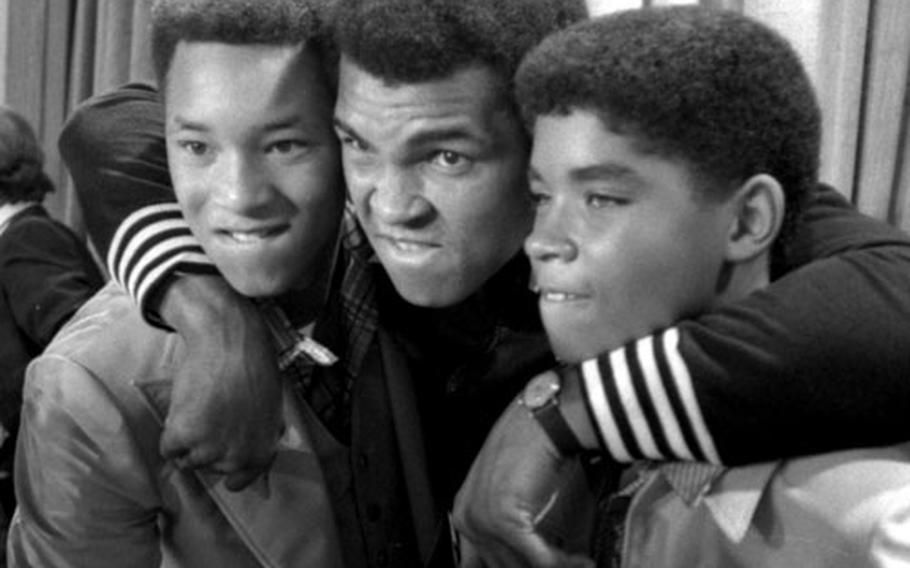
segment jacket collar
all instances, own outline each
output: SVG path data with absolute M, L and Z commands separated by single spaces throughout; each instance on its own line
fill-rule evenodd
M 780 465 L 780 462 L 769 462 L 750 466 L 730 468 L 708 464 L 684 463 L 673 463 L 660 466 L 659 471 L 676 494 L 690 507 L 703 503 L 722 532 L 733 542 L 738 542 L 743 538 L 751 524 L 759 503 L 771 478 Z
M 0 234 L 2 234 L 9 225 L 13 218 L 23 211 L 40 205 L 38 202 L 26 202 L 8 203 L 0 204 Z
M 277 454 L 269 472 L 245 490 L 234 492 L 225 489 L 221 474 L 205 473 L 197 470 L 193 472 L 249 549 L 265 568 L 291 568 L 295 566 L 341 567 L 340 546 L 331 504 L 318 460 L 305 425 L 309 410 L 303 405 L 296 407 L 290 385 L 286 384 L 284 400 L 285 433 L 279 442 Z M 171 398 L 172 381 L 168 380 L 133 381 L 151 413 L 162 427 Z M 288 503 L 307 503 L 307 515 L 289 516 Z

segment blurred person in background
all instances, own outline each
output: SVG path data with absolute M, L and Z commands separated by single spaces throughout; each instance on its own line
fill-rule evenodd
M 46 194 L 55 189 L 43 168 L 43 154 L 32 128 L 23 116 L 8 107 L 0 106 L 0 502 L 4 527 L 16 503 L 10 474 L 19 419 L 23 378 L 27 364 L 43 351 L 61 325 L 104 283 L 102 275 L 83 241 L 67 226 L 51 218 L 41 204 Z

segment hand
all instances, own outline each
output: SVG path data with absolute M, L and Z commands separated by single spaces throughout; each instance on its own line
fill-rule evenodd
M 566 553 L 548 540 L 548 515 L 560 506 L 570 485 L 579 482 L 580 464 L 577 458 L 567 459 L 560 455 L 546 434 L 525 408 L 513 403 L 506 410 L 492 430 L 471 468 L 455 500 L 454 511 L 455 528 L 461 535 L 461 566 L 468 568 L 487 566 L 492 568 L 526 566 L 545 568 L 581 566 L 594 567 L 594 562 L 582 555 Z
M 162 317 L 177 330 L 186 343 L 186 358 L 175 374 L 171 402 L 160 445 L 161 454 L 183 468 L 201 469 L 226 474 L 225 485 L 229 490 L 240 490 L 251 483 L 271 465 L 283 426 L 281 409 L 282 389 L 274 349 L 266 327 L 252 303 L 235 292 L 221 278 L 186 274 L 174 282 L 166 293 L 161 309 Z

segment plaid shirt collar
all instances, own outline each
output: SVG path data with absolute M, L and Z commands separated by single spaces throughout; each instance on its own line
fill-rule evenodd
M 283 375 L 292 381 L 296 391 L 332 432 L 342 440 L 346 437 L 350 427 L 350 407 L 354 381 L 359 374 L 365 358 L 378 329 L 378 313 L 368 259 L 372 254 L 350 211 L 347 211 L 343 222 L 340 243 L 324 310 L 315 322 L 295 325 L 276 301 L 271 299 L 259 300 L 257 304 L 269 329 L 278 352 L 278 366 Z M 314 367 L 330 367 L 341 362 L 341 372 L 316 373 Z
M 372 274 L 371 261 L 375 255 L 358 224 L 352 207 L 349 203 L 343 218 L 339 264 L 335 269 L 341 271 L 340 293 L 340 301 L 332 302 L 334 308 L 340 309 L 339 319 L 346 344 L 344 363 L 347 376 L 351 378 L 358 376 L 367 352 L 375 337 L 379 323 L 375 284 Z
M 357 223 L 350 205 L 345 212 L 340 236 L 341 246 L 332 277 L 334 288 L 331 292 L 321 320 L 339 322 L 339 338 L 344 344 L 337 347 L 344 355 L 343 363 L 347 375 L 357 377 L 378 326 L 378 310 L 376 305 L 375 290 L 369 265 L 374 255 Z M 314 321 L 296 327 L 276 301 L 269 299 L 256 301 L 279 352 L 279 369 L 284 370 L 295 360 L 302 357 L 315 365 L 330 366 L 340 359 L 333 351 L 313 338 Z

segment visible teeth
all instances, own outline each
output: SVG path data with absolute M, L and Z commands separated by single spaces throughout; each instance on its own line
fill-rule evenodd
M 394 241 L 394 245 L 397 249 L 408 252 L 413 252 L 423 250 L 426 246 L 418 243 L 402 241 Z
M 576 298 L 579 296 L 562 292 L 543 292 L 543 298 L 548 301 L 555 302 L 562 302 L 571 300 Z
M 246 243 L 251 242 L 265 238 L 268 234 L 268 231 L 263 230 L 263 231 L 230 232 L 229 233 L 230 237 L 237 241 Z

